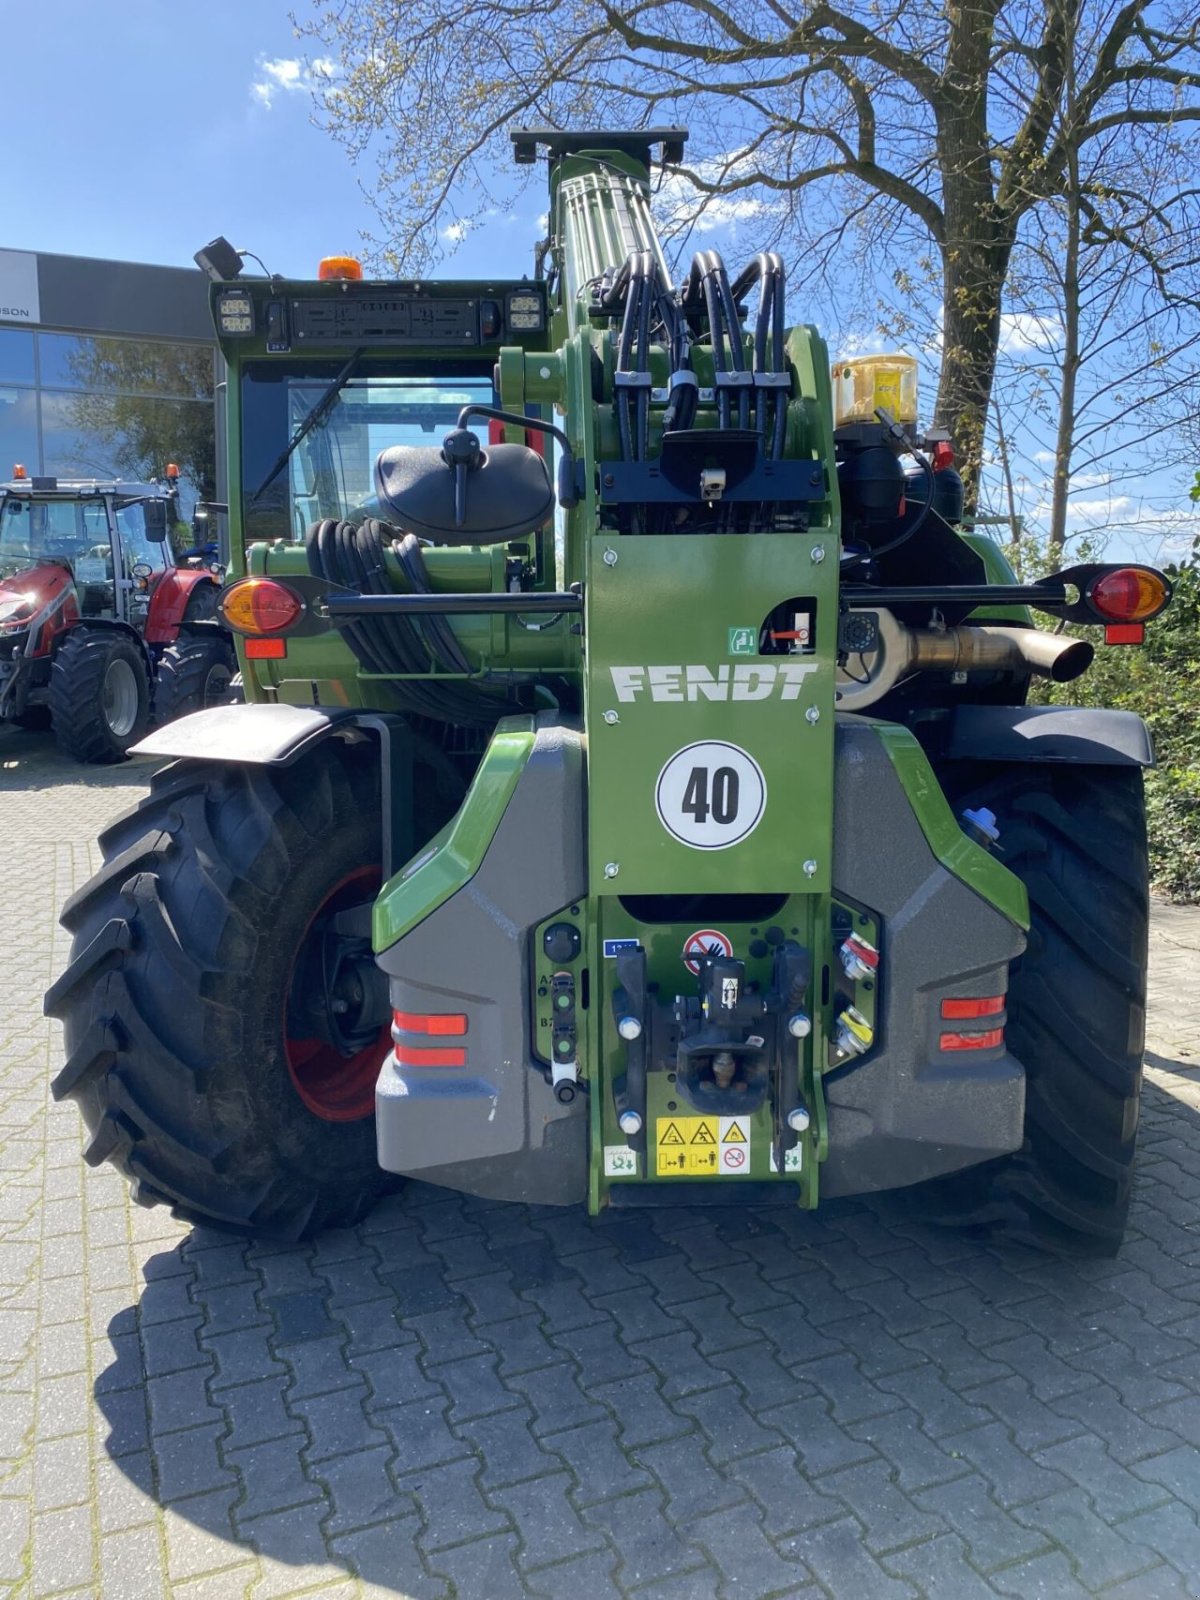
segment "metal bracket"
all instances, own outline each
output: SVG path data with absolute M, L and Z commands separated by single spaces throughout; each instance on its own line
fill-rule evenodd
M 357 725 L 374 732 L 380 740 L 381 802 L 383 823 L 382 862 L 383 882 L 387 882 L 412 852 L 415 799 L 411 741 L 395 735 L 408 731 L 402 718 L 372 712 L 356 719 Z

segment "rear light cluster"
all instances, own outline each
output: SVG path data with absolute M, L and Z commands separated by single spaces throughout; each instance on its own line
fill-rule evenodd
M 405 1036 L 417 1035 L 427 1038 L 464 1038 L 468 1030 L 468 1020 L 466 1014 L 428 1014 L 394 1010 L 392 1028 L 396 1064 L 401 1067 L 461 1067 L 466 1065 L 466 1048 L 462 1045 L 414 1045 Z
M 977 1021 L 1003 1015 L 1005 1007 L 1005 996 L 997 996 L 943 999 L 941 1003 L 941 1017 L 943 1021 Z M 990 1028 L 944 1031 L 940 1034 L 940 1048 L 943 1052 L 986 1049 L 998 1046 L 1003 1043 L 1004 1029 L 1002 1024 Z
M 298 621 L 304 610 L 304 602 L 294 590 L 272 578 L 250 577 L 235 581 L 223 590 L 218 603 L 222 615 L 230 627 L 243 635 L 262 635 L 284 632 Z
M 1158 615 L 1168 603 L 1172 591 L 1163 575 L 1151 568 L 1131 566 L 1105 569 L 1084 588 L 1083 599 L 1090 610 L 1105 626 L 1105 643 L 1112 645 L 1138 645 L 1144 642 L 1146 621 Z

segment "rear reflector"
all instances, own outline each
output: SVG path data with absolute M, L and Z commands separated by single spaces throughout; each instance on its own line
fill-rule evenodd
M 393 1010 L 393 1023 L 394 1029 L 401 1032 L 439 1036 L 465 1036 L 468 1030 L 467 1016 L 463 1014 L 432 1014 L 412 1013 Z
M 986 1049 L 1000 1045 L 1003 1041 L 1004 1033 L 1003 1028 L 996 1028 L 983 1032 L 943 1033 L 940 1038 L 940 1047 L 942 1051 L 956 1051 Z
M 1136 621 L 1135 623 L 1108 623 L 1105 628 L 1105 643 L 1109 645 L 1140 645 L 1144 643 L 1145 635 L 1145 625 Z
M 941 1018 L 951 1020 L 970 1019 L 999 1014 L 1004 1010 L 1005 997 L 1001 995 L 981 998 L 954 998 L 944 999 L 941 1004 Z
M 287 643 L 284 638 L 257 637 L 244 638 L 244 650 L 248 659 L 284 659 L 287 654 Z
M 394 1053 L 397 1065 L 401 1067 L 426 1067 L 445 1068 L 466 1066 L 466 1052 L 464 1047 L 415 1047 L 397 1043 Z

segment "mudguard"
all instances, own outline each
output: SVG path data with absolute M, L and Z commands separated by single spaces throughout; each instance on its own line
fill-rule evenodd
M 1101 708 L 961 706 L 953 711 L 943 753 L 950 760 L 1134 766 L 1144 768 L 1154 766 L 1155 758 L 1149 733 L 1141 718 L 1131 712 Z
M 211 707 L 178 719 L 154 731 L 130 749 L 129 754 L 193 760 L 288 765 L 335 732 L 344 736 L 365 718 L 353 710 L 262 704 Z
M 176 638 L 195 590 L 205 584 L 211 584 L 215 592 L 220 586 L 213 574 L 205 568 L 170 568 L 152 589 L 144 636 L 149 644 L 169 644 Z

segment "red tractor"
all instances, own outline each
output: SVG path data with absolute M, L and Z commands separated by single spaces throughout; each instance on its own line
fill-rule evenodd
M 215 558 L 194 550 L 176 558 L 169 537 L 179 523 L 177 476 L 169 468 L 167 482 L 73 481 L 28 476 L 18 467 L 11 482 L 0 484 L 0 719 L 28 727 L 51 725 L 63 750 L 84 763 L 120 762 L 154 719 L 161 723 L 227 699 L 236 666 L 231 640 L 215 612 L 221 577 Z

